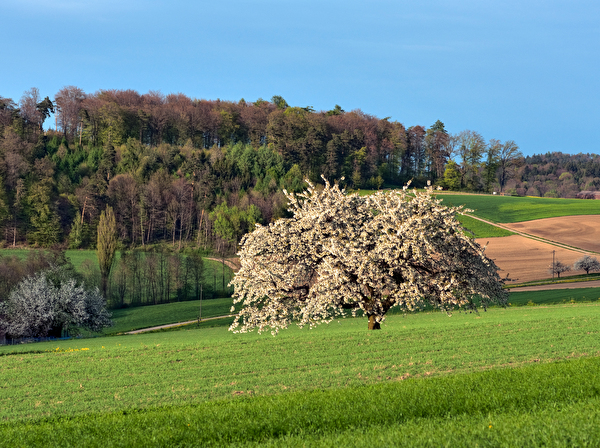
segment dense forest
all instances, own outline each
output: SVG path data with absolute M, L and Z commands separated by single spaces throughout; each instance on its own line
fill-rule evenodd
M 93 248 L 100 213 L 110 204 L 115 210 L 120 242 L 124 248 L 145 247 L 167 242 L 177 249 L 192 245 L 219 254 L 233 253 L 240 237 L 257 223 L 267 223 L 287 213 L 283 190 L 300 191 L 304 180 L 341 179 L 347 188 L 366 189 L 400 186 L 410 179 L 417 187 L 430 181 L 447 189 L 573 198 L 579 191 L 600 189 L 600 162 L 596 155 L 552 153 L 524 158 L 514 141 L 485 140 L 478 132 L 467 130 L 454 135 L 448 133 L 440 120 L 428 127 L 420 125 L 408 127 L 387 118 L 380 119 L 356 110 L 347 112 L 337 105 L 328 112 L 290 105 L 280 96 L 252 102 L 191 99 L 183 94 L 164 95 L 156 91 L 142 94 L 132 90 L 103 90 L 91 94 L 69 85 L 50 98 L 42 97 L 37 87 L 26 91 L 18 102 L 0 96 L 0 225 L 3 246 L 27 245 L 45 247 Z

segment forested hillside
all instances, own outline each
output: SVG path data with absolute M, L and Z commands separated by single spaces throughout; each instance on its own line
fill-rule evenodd
M 514 194 L 532 196 L 573 198 L 581 191 L 600 191 L 600 159 L 597 154 L 578 154 L 572 155 L 555 152 L 525 157 L 521 162 L 514 180 L 510 186 Z
M 238 239 L 256 223 L 267 223 L 287 213 L 282 189 L 299 191 L 306 177 L 319 183 L 321 174 L 332 180 L 344 177 L 345 186 L 356 189 L 401 185 L 410 179 L 418 186 L 429 180 L 448 189 L 479 191 L 506 190 L 521 194 L 573 196 L 581 189 L 596 189 L 600 184 L 600 163 L 595 156 L 545 155 L 524 158 L 513 141 L 486 140 L 474 130 L 450 135 L 440 120 L 428 127 L 420 125 L 409 127 L 387 118 L 380 119 L 356 110 L 347 112 L 337 105 L 329 111 L 314 111 L 312 107 L 293 107 L 281 97 L 251 102 L 191 99 L 183 94 L 164 95 L 157 92 L 141 94 L 132 90 L 103 90 L 91 94 L 69 85 L 50 98 L 42 96 L 37 88 L 28 89 L 18 102 L 0 96 L 0 226 L 4 245 L 67 246 L 71 248 L 94 248 L 98 217 L 108 204 L 114 207 L 121 241 L 124 247 L 142 247 L 166 241 L 177 247 L 191 243 L 222 253 L 232 252 Z

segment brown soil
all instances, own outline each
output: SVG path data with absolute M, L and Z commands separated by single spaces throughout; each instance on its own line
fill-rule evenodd
M 571 216 L 542 219 L 517 223 L 504 224 L 504 226 L 513 230 L 522 232 L 583 249 L 596 252 L 600 252 L 600 215 L 586 215 L 582 216 Z
M 483 246 L 489 241 L 485 254 L 494 261 L 500 269 L 499 273 L 501 277 L 508 277 L 513 282 L 519 283 L 536 280 L 551 278 L 552 276 L 549 269 L 553 259 L 553 249 L 555 252 L 555 260 L 560 260 L 563 264 L 571 265 L 578 259 L 582 257 L 582 253 L 558 247 L 518 235 L 505 237 L 477 239 L 477 242 Z M 561 278 L 565 276 L 584 273 L 571 271 L 561 275 Z

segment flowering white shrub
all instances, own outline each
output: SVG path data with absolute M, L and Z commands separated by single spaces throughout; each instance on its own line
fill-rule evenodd
M 574 262 L 573 268 L 575 271 L 584 270 L 588 275 L 590 271 L 600 271 L 600 263 L 596 257 L 592 257 L 588 255 L 586 255 Z
M 505 305 L 507 296 L 503 289 L 497 266 L 484 255 L 484 249 L 465 234 L 454 214 L 464 211 L 459 207 L 445 207 L 434 197 L 431 186 L 424 192 L 403 190 L 382 192 L 362 197 L 357 194 L 348 194 L 337 186 L 327 183 L 321 192 L 310 183 L 306 192 L 299 194 L 287 194 L 293 218 L 276 220 L 268 226 L 259 226 L 242 239 L 240 253 L 241 268 L 231 283 L 234 287 L 234 303 L 244 305 L 229 330 L 242 333 L 257 328 L 260 333 L 269 327 L 275 333 L 295 321 L 301 326 L 328 322 L 350 309 L 354 315 L 359 308 L 369 317 L 369 329 L 377 329 L 390 307 L 397 306 L 406 311 L 418 310 L 428 303 L 447 311 L 460 307 L 477 309 L 472 297 L 478 295 L 484 308 L 490 301 Z
M 51 331 L 58 332 L 62 330 L 73 331 L 77 328 L 84 328 L 94 331 L 98 331 L 102 328 L 112 325 L 110 314 L 106 309 L 105 301 L 97 287 L 89 291 L 72 279 L 64 279 L 56 286 L 49 277 L 56 273 L 51 269 L 26 278 L 13 289 L 0 311 L 0 329 L 14 337 L 43 337 L 48 335 Z
M 6 332 L 16 337 L 33 337 L 46 336 L 52 327 L 55 315 L 55 307 L 57 300 L 56 289 L 44 274 L 39 273 L 21 281 L 10 293 L 8 299 L 4 304 L 5 312 L 4 319 Z

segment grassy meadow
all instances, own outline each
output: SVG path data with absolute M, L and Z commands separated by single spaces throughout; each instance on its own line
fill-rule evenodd
M 389 313 L 380 331 L 368 331 L 366 318 L 340 319 L 313 329 L 292 327 L 273 338 L 270 333 L 233 334 L 227 330 L 232 318 L 209 321 L 157 332 L 123 335 L 130 330 L 198 319 L 200 302 L 196 301 L 113 310 L 114 326 L 98 337 L 0 347 L 0 441 L 7 446 L 123 447 L 152 446 L 299 446 L 421 446 L 425 447 L 518 446 L 600 447 L 600 287 L 565 290 L 511 292 L 507 309 L 494 307 L 478 313 L 456 312 L 451 316 L 432 310 L 411 314 Z M 477 216 L 497 222 L 514 222 L 545 217 L 599 213 L 595 201 L 444 194 L 444 202 L 473 208 Z M 457 217 L 476 237 L 507 236 L 508 232 L 466 216 Z M 202 317 L 228 315 L 232 299 L 203 300 Z M 94 251 L 67 251 L 67 255 L 78 269 L 97 260 Z M 206 260 L 207 280 L 221 279 L 222 264 Z
M 600 204 L 592 200 L 555 198 L 523 197 L 517 197 L 482 194 L 466 194 L 438 193 L 437 197 L 443 200 L 445 205 L 454 206 L 463 205 L 467 208 L 473 210 L 472 215 L 497 223 L 509 223 L 527 221 L 536 219 L 566 216 L 600 214 Z M 476 238 L 502 237 L 512 235 L 512 232 L 482 222 L 469 216 L 457 215 L 457 218 L 466 229 Z M 359 195 L 366 195 L 373 194 L 376 190 L 359 190 Z
M 0 347 L 0 432 L 5 443 L 31 446 L 43 442 L 68 446 L 127 446 L 184 444 L 202 446 L 304 446 L 362 446 L 373 437 L 385 445 L 399 445 L 402 440 L 414 446 L 468 446 L 473 439 L 493 446 L 501 440 L 537 447 L 552 434 L 600 444 L 600 434 L 588 428 L 599 426 L 600 382 L 600 300 L 591 302 L 549 306 L 494 308 L 478 314 L 429 312 L 388 316 L 381 331 L 368 332 L 366 319 L 343 319 L 311 330 L 292 327 L 273 338 L 270 334 L 233 334 L 227 331 L 227 321 L 213 328 L 184 327 L 177 331 Z M 580 415 L 582 426 L 567 416 Z M 115 316 L 118 323 L 127 316 Z
M 545 218 L 565 216 L 600 214 L 600 205 L 599 201 L 579 199 L 521 197 L 469 194 L 444 194 L 437 195 L 447 205 L 464 205 L 468 208 L 474 210 L 473 215 L 498 223 L 509 223 L 526 221 Z
M 112 310 L 112 318 L 116 325 L 104 330 L 104 334 L 112 335 L 128 331 L 168 324 L 189 321 L 197 319 L 200 313 L 200 301 L 185 301 L 181 302 L 151 306 L 136 307 Z M 511 292 L 510 297 L 511 306 L 549 305 L 600 301 L 600 288 L 579 288 L 570 290 L 564 289 L 541 291 L 517 292 Z M 229 315 L 232 304 L 232 298 L 221 298 L 202 301 L 202 318 L 208 318 Z M 232 319 L 226 319 L 222 321 L 211 321 L 202 323 L 203 326 L 220 326 L 229 325 Z M 392 308 L 388 315 L 403 314 L 399 310 Z
M 443 199 L 445 205 L 451 205 L 456 206 L 463 205 L 467 208 L 474 210 L 473 214 L 484 219 L 499 223 L 509 223 L 527 221 L 537 219 L 565 216 L 600 214 L 600 205 L 598 201 L 582 199 L 550 198 L 505 196 L 485 194 L 465 194 L 445 192 L 443 193 L 436 193 L 438 198 Z M 377 191 L 365 189 L 357 191 L 360 196 L 373 194 Z
M 208 318 L 229 315 L 232 304 L 232 298 L 218 298 L 220 299 L 203 300 L 201 304 L 199 300 L 191 301 L 187 301 L 151 306 L 147 306 L 118 309 L 112 311 L 112 318 L 115 323 L 113 327 L 108 328 L 104 330 L 104 334 L 115 334 L 133 330 L 152 327 L 162 325 L 190 321 L 199 318 L 201 313 L 203 318 Z
M 81 269 L 86 263 L 98 268 L 98 262 L 97 255 L 95 250 L 83 250 L 66 250 L 65 253 L 67 257 L 77 270 Z M 218 277 L 218 281 L 221 280 L 223 273 L 223 266 L 221 262 L 205 259 L 204 258 L 205 268 L 205 277 L 211 279 L 215 276 Z M 31 249 L 19 248 L 4 248 L 0 250 L 0 254 L 9 256 L 14 255 L 23 259 L 27 258 L 27 255 Z M 229 267 L 225 266 L 225 275 L 226 279 L 230 276 L 232 271 Z M 120 252 L 117 250 L 116 257 L 117 261 L 120 257 Z
M 456 217 L 463 227 L 469 231 L 472 237 L 477 238 L 482 238 L 501 237 L 513 235 L 514 233 L 510 231 L 485 223 L 470 216 L 457 214 Z
M 379 384 L 351 389 L 316 390 L 305 392 L 214 401 L 201 405 L 165 406 L 151 409 L 92 414 L 81 417 L 27 421 L 4 425 L 3 440 L 10 444 L 96 447 L 101 446 L 277 446 L 281 447 L 338 446 L 365 447 L 376 441 L 383 446 L 465 447 L 480 446 L 516 446 L 595 447 L 600 439 L 600 420 L 598 384 L 600 367 L 599 358 L 584 358 L 550 364 L 532 365 L 519 369 L 485 371 L 447 377 L 408 379 L 398 383 Z
M 457 215 L 456 217 L 464 228 L 467 229 L 471 236 L 475 238 L 479 238 L 500 237 L 513 235 L 514 233 L 480 221 L 472 217 L 465 215 Z M 363 190 L 359 190 L 358 193 L 360 196 L 364 196 L 376 193 L 377 190 L 370 190 L 367 189 Z M 461 198 L 467 195 L 453 195 L 445 194 L 440 198 L 445 198 L 449 196 Z M 452 203 L 448 205 L 460 205 L 463 203 Z M 477 216 L 480 216 L 476 213 Z
M 570 303 L 591 302 L 595 302 L 600 303 L 600 288 L 577 288 L 573 289 L 564 289 L 533 291 L 528 291 L 510 292 L 509 301 L 512 306 L 539 305 L 550 305 Z

